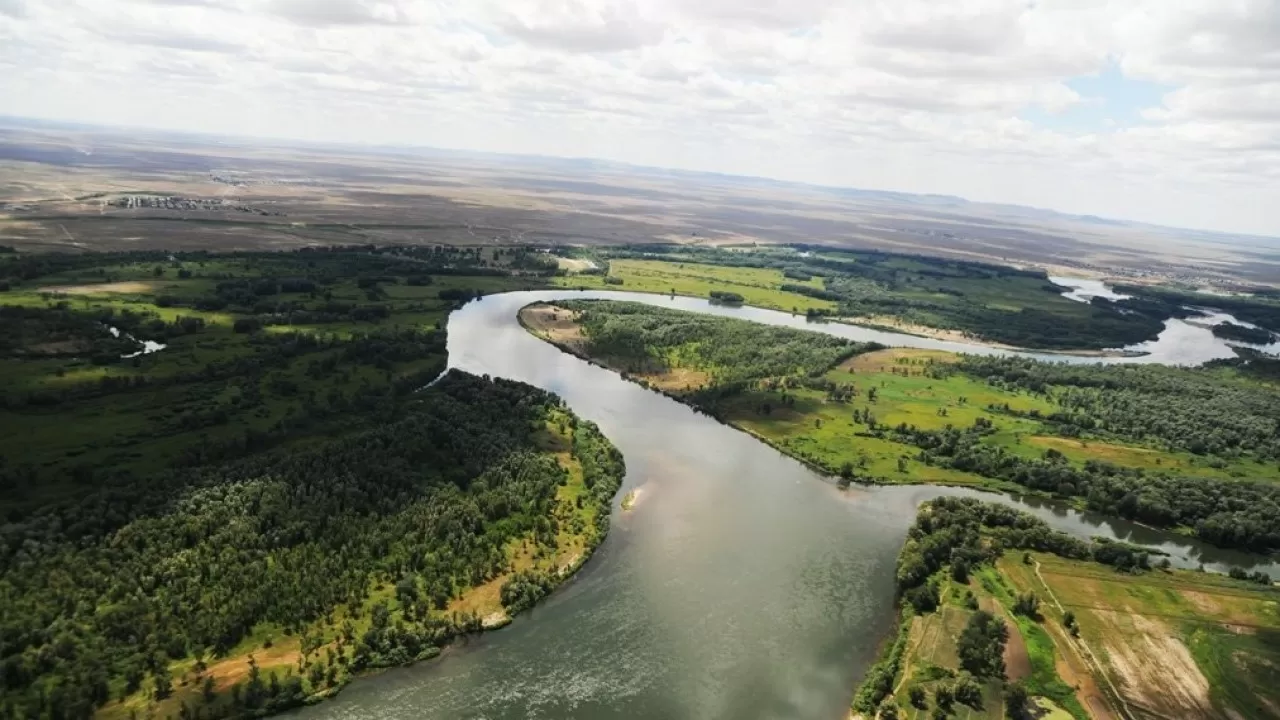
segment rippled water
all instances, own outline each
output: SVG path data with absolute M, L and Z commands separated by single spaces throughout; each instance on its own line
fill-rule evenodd
M 356 681 L 335 700 L 294 713 L 297 718 L 370 718 L 843 718 L 855 686 L 893 624 L 892 589 L 894 560 L 919 502 L 943 494 L 977 494 L 967 491 L 929 487 L 856 488 L 844 493 L 807 468 L 743 434 L 535 339 L 518 325 L 515 312 L 529 302 L 567 296 L 628 299 L 806 328 L 805 319 L 751 308 L 725 308 L 694 299 L 598 292 L 558 292 L 494 294 L 464 307 L 449 318 L 450 365 L 472 372 L 516 379 L 556 392 L 581 416 L 596 421 L 627 458 L 625 490 L 641 490 L 633 511 L 616 514 L 611 534 L 579 574 L 539 606 L 505 629 L 474 638 L 434 661 Z M 1182 567 L 1204 562 L 1252 565 L 1258 558 L 1220 551 L 1120 521 L 1083 515 L 1053 504 L 989 495 L 989 499 L 1018 505 L 1077 535 L 1102 535 L 1161 545 Z M 886 343 L 992 352 L 986 349 L 824 323 L 811 329 Z

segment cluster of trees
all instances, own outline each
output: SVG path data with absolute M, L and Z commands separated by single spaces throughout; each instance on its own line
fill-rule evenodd
M 96 357 L 102 356 L 112 361 L 133 350 L 137 344 L 125 338 L 112 336 L 106 325 L 112 321 L 113 312 L 83 313 L 70 310 L 69 304 L 64 302 L 53 308 L 10 306 L 0 306 L 0 357 L 21 358 L 43 358 L 47 357 L 89 355 Z
M 588 342 L 588 352 L 630 371 L 662 370 L 673 366 L 684 365 L 708 370 L 717 387 L 730 387 L 764 377 L 796 375 L 802 377 L 817 376 L 847 358 L 871 347 L 835 337 L 732 319 L 654 307 L 637 303 L 608 301 L 569 301 L 559 305 L 580 313 L 579 320 Z
M 1231 377 L 1229 373 L 1154 365 L 1080 365 L 1038 362 L 1022 358 L 970 357 L 960 362 L 958 369 L 999 387 L 1023 389 L 1050 397 L 1064 410 L 1045 418 L 1061 434 L 1070 436 L 1091 433 L 1139 443 L 1156 443 L 1171 449 L 1228 457 L 1249 454 L 1265 460 L 1280 460 L 1280 392 L 1273 387 Z
M 735 292 L 714 290 L 709 292 L 709 296 L 712 301 L 728 304 L 742 304 L 745 298 L 740 294 Z
M 1268 330 L 1256 327 L 1251 327 L 1229 322 L 1225 322 L 1212 327 L 1212 331 L 1215 336 L 1226 339 L 1257 345 L 1267 345 L 1275 341 L 1275 334 Z
M 1090 509 L 1165 528 L 1188 528 L 1197 536 L 1218 546 L 1264 551 L 1280 548 L 1280 487 L 1271 484 L 1227 481 L 1207 478 L 1158 475 L 1093 460 L 1078 466 L 1066 462 L 1060 455 L 1050 450 L 1042 459 L 1026 459 L 980 441 L 987 430 L 977 428 L 931 431 L 900 427 L 892 431 L 895 439 L 921 448 L 919 461 L 1009 481 L 1030 489 L 1048 492 L 1062 497 L 1083 498 Z
M 329 442 L 199 468 L 133 477 L 129 483 L 108 483 L 78 498 L 29 513 L 0 528 L 0 591 L 7 605 L 0 622 L 0 706 L 4 717 L 86 718 L 110 699 L 136 691 L 148 676 L 159 694 L 169 681 L 169 663 L 186 658 L 215 658 L 229 651 L 259 623 L 273 623 L 291 634 L 305 633 L 341 605 L 357 615 L 377 584 L 395 583 L 396 603 L 372 607 L 371 629 L 359 636 L 350 628 L 307 677 L 253 679 L 235 695 L 236 715 L 325 687 L 340 673 L 428 656 L 454 634 L 476 628 L 476 618 L 452 618 L 441 611 L 462 591 L 509 569 L 505 548 L 509 541 L 553 528 L 556 489 L 568 476 L 552 455 L 539 451 L 532 434 L 554 418 L 573 435 L 573 452 L 589 476 L 599 516 L 608 516 L 608 501 L 622 480 L 621 458 L 593 425 L 574 420 L 554 396 L 523 384 L 454 373 L 415 397 L 404 418 Z
M 1117 292 L 1137 296 L 1147 300 L 1179 306 L 1212 307 L 1228 312 L 1240 320 L 1280 333 L 1280 295 L 1274 289 L 1260 288 L 1246 295 L 1219 295 L 1183 290 L 1177 288 L 1124 285 L 1116 287 Z

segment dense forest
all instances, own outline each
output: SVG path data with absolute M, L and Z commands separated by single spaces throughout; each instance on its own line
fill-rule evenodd
M 703 247 L 664 245 L 642 245 L 607 250 L 606 257 L 648 259 L 737 267 L 777 269 L 793 281 L 823 280 L 820 288 L 794 281 L 781 285 L 782 290 L 837 303 L 837 310 L 810 312 L 876 320 L 884 318 L 946 330 L 956 330 L 989 340 L 1029 348 L 1060 349 L 1121 347 L 1152 339 L 1163 329 L 1163 320 L 1171 315 L 1163 304 L 1121 306 L 1075 302 L 1062 296 L 1065 289 L 1052 283 L 1043 271 L 1017 269 L 992 264 L 872 251 L 851 251 L 822 246 L 755 247 L 750 253 Z
M 288 253 L 128 253 L 7 256 L 0 258 L 0 274 L 9 288 L 0 298 L 0 421 L 14 430 L 0 466 L 0 486 L 9 510 L 23 511 L 116 475 L 225 460 L 308 437 L 341 432 L 357 418 L 393 419 L 400 400 L 438 375 L 445 366 L 443 323 L 450 309 L 484 292 L 542 286 L 544 270 L 525 267 L 547 262 L 543 254 L 497 249 L 364 247 L 314 248 Z M 144 342 L 164 344 L 162 352 L 145 352 Z
M 555 495 L 569 472 L 535 443 L 535 433 L 554 420 L 572 438 L 571 451 L 582 465 L 597 524 L 588 534 L 598 542 L 622 474 L 621 458 L 590 424 L 576 422 L 550 394 L 517 383 L 486 380 L 454 372 L 413 400 L 404 418 L 313 449 L 268 454 L 225 464 L 165 473 L 87 494 L 78 502 L 50 508 L 4 527 L 0 553 L 0 595 L 6 598 L 0 664 L 4 717 L 87 717 L 98 706 L 148 686 L 158 700 L 173 692 L 171 664 L 190 658 L 205 664 L 232 651 L 260 622 L 279 627 L 284 635 L 315 633 L 315 621 L 345 613 L 334 639 L 306 637 L 312 655 L 272 693 L 248 683 L 232 699 L 208 704 L 206 718 L 290 704 L 364 668 L 407 662 L 433 652 L 457 633 L 478 629 L 480 618 L 449 616 L 442 611 L 464 590 L 510 570 L 507 544 L 528 537 L 553 547 L 559 532 Z M 384 585 L 395 585 L 395 599 L 368 606 L 371 625 L 360 635 L 352 622 Z
M 479 630 L 526 608 L 561 582 L 603 538 L 623 471 L 622 458 L 592 424 L 578 421 L 555 396 L 525 385 L 452 372 L 428 387 L 446 367 L 444 321 L 451 308 L 485 292 L 539 286 L 556 262 L 526 249 L 345 247 L 282 253 L 141 253 L 11 256 L 0 261 L 6 291 L 0 295 L 0 417 L 6 433 L 0 463 L 0 599 L 0 718 L 86 718 L 101 710 L 111 717 L 238 717 L 262 715 L 337 691 L 361 671 L 432 657 L 454 636 Z M 469 600 L 473 587 L 499 583 L 496 606 Z

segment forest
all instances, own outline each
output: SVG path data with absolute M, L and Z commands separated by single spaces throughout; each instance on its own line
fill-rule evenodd
M 1065 289 L 1052 283 L 1043 271 L 1017 269 L 991 264 L 873 251 L 856 251 L 806 245 L 754 247 L 747 251 L 671 245 L 640 245 L 599 251 L 601 262 L 630 259 L 656 260 L 672 266 L 770 269 L 781 272 L 781 280 L 775 287 L 783 293 L 825 301 L 835 306 L 826 309 L 810 308 L 810 315 L 836 315 L 874 324 L 893 322 L 959 331 L 986 340 L 1029 348 L 1056 349 L 1096 349 L 1121 347 L 1155 338 L 1170 313 L 1165 304 L 1123 306 L 1074 302 L 1062 295 Z M 628 288 L 640 285 L 628 279 Z
M 454 637 L 503 623 L 550 591 L 602 541 L 624 469 L 621 456 L 591 423 L 581 422 L 553 395 L 526 385 L 451 372 L 424 390 L 445 368 L 444 320 L 452 307 L 481 293 L 539 285 L 549 268 L 524 250 L 356 248 L 309 249 L 295 253 L 19 255 L 0 261 L 0 338 L 0 418 L 6 428 L 0 486 L 5 522 L 0 528 L 0 718 L 256 717 L 330 695 L 364 671 L 432 658 Z M 144 353 L 143 340 L 163 347 Z
M 620 302 L 577 301 L 561 304 L 577 313 L 588 355 L 626 373 L 636 373 L 686 403 L 751 433 L 842 481 L 982 484 L 998 490 L 1031 490 L 1158 527 L 1178 529 L 1220 546 L 1265 552 L 1280 549 L 1280 389 L 1253 377 L 1245 359 L 1204 368 L 1050 363 L 1026 359 L 883 351 L 819 333 Z M 872 360 L 896 353 L 897 362 L 878 368 Z M 663 373 L 686 383 L 663 383 Z

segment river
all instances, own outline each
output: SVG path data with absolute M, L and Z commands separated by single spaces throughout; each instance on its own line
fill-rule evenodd
M 492 295 L 466 305 L 449 318 L 450 367 L 523 381 L 560 394 L 578 415 L 595 421 L 624 454 L 629 468 L 623 491 L 640 488 L 639 500 L 629 513 L 616 510 L 611 532 L 595 555 L 569 583 L 505 629 L 468 639 L 434 661 L 356 681 L 336 699 L 292 714 L 310 720 L 456 718 L 638 718 L 643 719 L 844 718 L 855 686 L 893 625 L 893 566 L 918 502 L 940 495 L 978 493 L 925 486 L 840 489 L 821 476 L 748 436 L 530 336 L 515 320 L 519 308 L 533 301 L 569 297 L 625 299 L 817 330 L 860 340 L 980 352 L 996 350 L 829 323 L 809 325 L 803 318 L 759 309 L 714 306 L 703 300 L 610 292 L 539 291 Z M 1058 504 L 984 495 L 1035 513 L 1053 526 L 1082 536 L 1103 535 L 1161 547 L 1178 566 L 1224 568 L 1230 563 L 1280 572 L 1262 558 L 1221 550 L 1118 520 L 1077 513 Z

